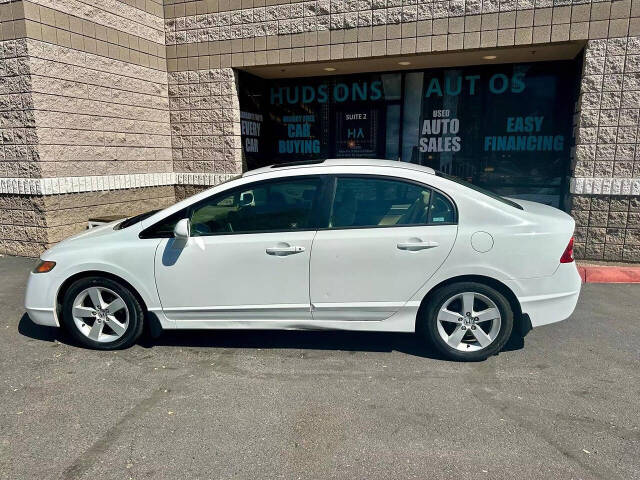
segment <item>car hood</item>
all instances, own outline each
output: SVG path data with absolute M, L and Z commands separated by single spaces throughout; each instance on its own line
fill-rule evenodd
M 104 237 L 116 234 L 118 231 L 114 229 L 115 225 L 122 220 L 118 220 L 101 226 L 92 228 L 66 238 L 49 249 L 41 256 L 45 259 L 47 255 L 54 254 L 70 245 L 76 245 L 79 241 L 96 240 L 101 237 Z

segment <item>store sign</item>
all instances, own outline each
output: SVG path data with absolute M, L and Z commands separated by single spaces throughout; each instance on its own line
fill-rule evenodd
M 318 154 L 320 151 L 320 140 L 311 138 L 311 127 L 315 122 L 315 115 L 294 115 L 292 116 L 286 116 L 282 118 L 286 131 L 286 138 L 277 140 L 278 150 L 278 154 Z
M 271 87 L 269 96 L 271 105 L 280 105 L 287 104 L 291 105 L 302 104 L 307 104 L 315 102 L 322 104 L 329 102 L 342 103 L 351 101 L 354 102 L 377 101 L 382 98 L 382 81 L 363 82 L 339 83 L 332 86 L 326 84 L 278 87 Z
M 515 133 L 515 135 L 484 136 L 484 151 L 509 152 L 560 152 L 564 150 L 564 135 L 541 135 L 544 120 L 544 116 L 528 116 L 524 117 L 507 117 L 506 122 L 506 133 Z
M 422 136 L 419 141 L 419 146 L 420 152 L 458 152 L 461 148 L 461 138 L 458 134 L 460 130 L 460 122 L 458 118 L 450 118 L 451 114 L 450 110 L 433 110 L 431 119 L 424 119 L 422 127 Z
M 336 157 L 368 157 L 375 156 L 377 149 L 377 137 L 376 132 L 377 114 L 377 110 L 365 109 L 367 110 L 357 110 L 339 111 L 336 115 Z
M 241 111 L 240 113 L 241 123 L 241 132 L 245 152 L 250 153 L 260 153 L 260 141 L 259 141 L 262 129 L 263 119 L 263 115 L 254 113 Z
M 430 79 L 425 95 L 428 98 L 435 96 L 439 97 L 448 96 L 457 96 L 463 93 L 468 93 L 468 95 L 476 95 L 478 91 L 482 88 L 480 75 L 459 75 L 454 77 L 446 77 L 443 81 L 438 77 L 434 77 Z M 526 89 L 525 77 L 523 73 L 517 73 L 510 76 L 503 73 L 497 73 L 490 76 L 488 80 L 488 90 L 491 94 L 498 95 L 508 92 L 513 93 L 522 93 Z

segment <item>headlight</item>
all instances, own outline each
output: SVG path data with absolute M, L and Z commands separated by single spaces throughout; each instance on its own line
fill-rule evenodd
M 36 267 L 34 268 L 33 273 L 45 273 L 49 272 L 55 267 L 56 263 L 52 261 L 48 261 L 40 260 Z

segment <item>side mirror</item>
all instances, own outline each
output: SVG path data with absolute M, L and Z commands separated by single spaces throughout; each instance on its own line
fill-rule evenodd
M 254 199 L 253 194 L 250 192 L 245 192 L 245 193 L 241 195 L 240 202 L 240 206 L 248 206 L 252 204 Z
M 179 239 L 185 240 L 189 238 L 190 232 L 190 223 L 189 219 L 186 218 L 179 220 L 176 224 L 174 228 L 174 238 Z

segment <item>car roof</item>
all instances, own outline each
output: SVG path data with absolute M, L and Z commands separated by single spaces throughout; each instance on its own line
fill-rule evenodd
M 275 164 L 248 171 L 243 174 L 244 177 L 290 169 L 300 169 L 318 167 L 358 166 L 359 167 L 388 167 L 418 171 L 431 174 L 435 174 L 435 170 L 425 166 L 405 162 L 389 160 L 357 158 L 343 158 L 339 159 L 313 160 L 278 164 Z

